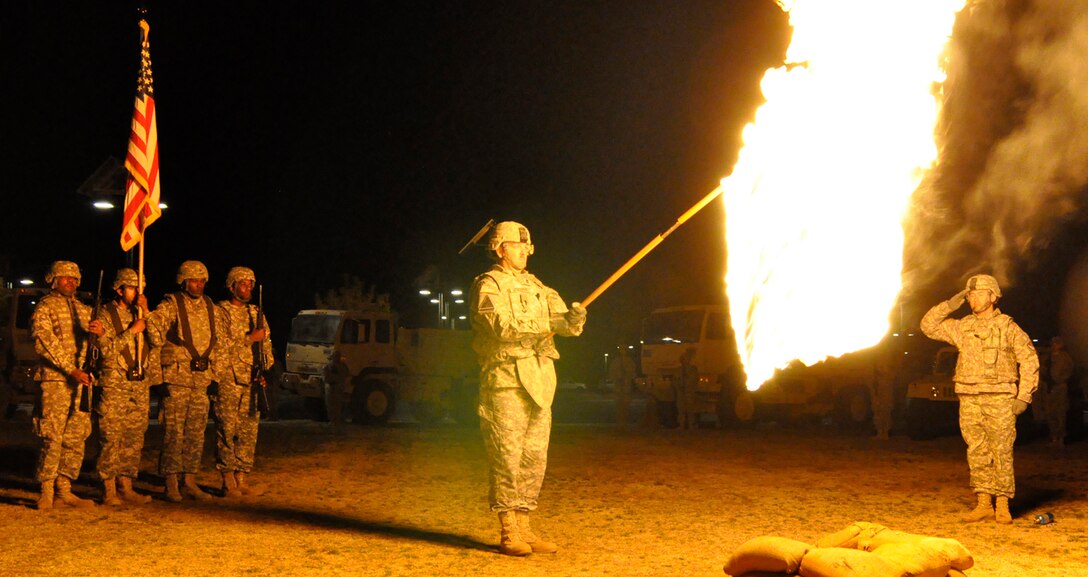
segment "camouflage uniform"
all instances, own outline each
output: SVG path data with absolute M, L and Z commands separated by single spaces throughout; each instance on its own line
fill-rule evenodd
M 475 335 L 473 343 L 481 368 L 479 412 L 482 431 L 489 458 L 490 510 L 498 512 L 534 510 L 545 473 L 551 423 L 551 406 L 557 386 L 553 360 L 560 358 L 552 336 L 576 336 L 582 333 L 584 322 L 567 322 L 568 309 L 558 293 L 527 272 L 514 272 L 496 265 L 475 279 L 470 298 L 471 320 Z
M 215 307 L 209 297 L 194 298 L 183 292 L 167 295 L 147 319 L 149 339 L 154 347 L 160 347 L 160 361 L 166 392 L 164 399 L 164 438 L 159 467 L 162 475 L 193 474 L 199 471 L 210 404 L 207 389 L 213 381 L 217 350 L 216 342 L 221 332 L 216 325 Z M 183 306 L 191 334 L 191 345 L 196 352 L 196 357 L 185 344 L 184 324 L 179 317 L 179 308 Z M 206 358 L 208 366 L 205 370 L 194 370 L 194 358 Z
M 229 300 L 219 301 L 216 311 L 221 338 L 217 369 L 219 384 L 215 408 L 217 424 L 217 469 L 223 472 L 250 472 L 253 466 L 260 414 L 251 410 L 252 397 L 250 393 L 252 372 L 255 365 L 253 343 L 249 341 L 248 334 L 256 328 L 258 307 L 249 304 L 235 305 Z M 273 351 L 266 317 L 262 323 L 267 332 L 261 344 L 264 356 L 264 371 L 273 366 Z
M 617 410 L 617 424 L 625 427 L 628 423 L 628 418 L 631 395 L 636 372 L 635 363 L 626 349 L 620 348 L 608 368 L 608 375 L 614 386 Z
M 930 308 L 921 321 L 921 329 L 930 338 L 950 343 L 958 348 L 960 352 L 954 378 L 955 390 L 960 402 L 960 428 L 966 444 L 971 486 L 975 493 L 994 495 L 1012 498 L 1015 492 L 1013 464 L 1013 445 L 1016 437 L 1014 399 L 1030 404 L 1038 384 L 1039 362 L 1030 337 L 1008 316 L 994 308 L 991 316 L 984 318 L 971 314 L 962 319 L 948 318 L 954 309 L 947 301 Z
M 99 408 L 99 427 L 102 438 L 102 451 L 97 464 L 97 471 L 102 479 L 137 476 L 149 417 L 149 387 L 152 382 L 147 371 L 150 356 L 144 339 L 140 357 L 143 380 L 129 380 L 129 372 L 136 367 L 136 335 L 127 330 L 136 319 L 132 308 L 117 300 L 102 307 L 96 317 L 104 323 L 105 333 L 97 340 L 102 360 L 100 381 L 102 390 Z
M 1067 416 L 1069 410 L 1068 383 L 1073 374 L 1074 364 L 1072 357 L 1063 348 L 1052 348 L 1049 360 L 1049 380 L 1045 397 L 1047 421 L 1052 445 L 1063 445 L 1066 434 Z
M 70 375 L 83 365 L 88 349 L 91 308 L 74 297 L 66 297 L 56 290 L 42 298 L 34 310 L 31 321 L 31 334 L 40 359 L 34 378 L 40 383 L 42 393 L 34 422 L 35 431 L 43 443 L 36 470 L 38 482 L 44 483 L 54 480 L 60 475 L 73 480 L 78 477 L 83 459 L 85 442 L 91 431 L 90 413 L 78 411 L 79 386 Z

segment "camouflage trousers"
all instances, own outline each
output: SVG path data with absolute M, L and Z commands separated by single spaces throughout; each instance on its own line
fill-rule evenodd
M 113 385 L 105 379 L 98 408 L 100 433 L 102 442 L 102 450 L 97 463 L 97 471 L 101 479 L 111 479 L 119 476 L 137 477 L 149 418 L 149 387 L 142 381 L 127 381 L 121 376 L 121 381 Z
M 164 406 L 163 417 L 164 438 L 159 467 L 161 475 L 199 472 L 203 449 L 209 409 L 209 399 L 205 387 L 189 387 L 171 384 L 166 384 L 167 395 L 162 400 Z
M 983 493 L 1013 498 L 1015 491 L 1013 464 L 1013 447 L 1016 436 L 1016 419 L 1013 413 L 1014 396 L 1010 393 L 959 394 L 959 417 L 961 432 L 967 446 L 967 458 L 970 471 L 970 485 L 975 493 Z
M 220 383 L 214 407 L 217 426 L 217 461 L 216 468 L 221 471 L 231 472 L 235 471 L 250 472 L 253 468 L 259 421 L 259 414 L 250 415 L 251 400 L 249 384 Z
M 535 510 L 545 473 L 552 417 L 550 408 L 541 408 L 534 402 L 525 389 L 519 388 L 486 388 L 481 390 L 479 406 L 480 424 L 489 461 L 489 504 L 492 511 Z
M 85 442 L 91 431 L 91 422 L 90 413 L 79 412 L 77 401 L 78 387 L 65 381 L 41 381 L 40 386 L 42 391 L 34 420 L 35 433 L 43 440 L 36 469 L 36 477 L 39 482 L 53 481 L 60 474 L 74 480 L 79 476 L 84 454 Z

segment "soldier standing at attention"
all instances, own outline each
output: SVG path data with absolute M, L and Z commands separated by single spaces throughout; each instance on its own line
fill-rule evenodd
M 272 345 L 266 319 L 258 319 L 263 313 L 257 306 L 248 304 L 251 299 L 256 280 L 254 271 L 245 267 L 232 267 L 228 273 L 226 284 L 231 294 L 231 299 L 220 301 L 217 306 L 218 326 L 223 330 L 218 367 L 219 384 L 215 406 L 217 438 L 217 467 L 222 477 L 224 495 L 228 497 L 250 494 L 256 492 L 246 480 L 253 467 L 260 415 L 253 403 L 251 388 L 255 374 L 261 380 L 264 372 L 272 367 L 273 361 Z M 259 366 L 255 347 L 260 347 L 263 352 L 263 366 Z
M 136 270 L 124 268 L 118 271 L 112 286 L 118 296 L 114 301 L 103 306 L 97 316 L 103 323 L 106 330 L 98 341 L 102 362 L 101 374 L 102 394 L 99 407 L 99 424 L 102 440 L 102 451 L 97 463 L 97 471 L 104 484 L 104 504 L 114 506 L 127 502 L 141 504 L 149 502 L 151 497 L 134 492 L 132 485 L 133 478 L 137 478 L 149 415 L 149 390 L 147 376 L 148 352 L 145 340 L 137 351 L 137 336 L 145 332 L 145 320 L 136 314 L 137 306 L 145 317 L 149 314 L 146 299 L 138 288 L 141 284 Z
M 1039 360 L 1030 338 L 1010 317 L 1001 313 L 995 305 L 1001 293 L 997 280 L 990 275 L 975 275 L 968 279 L 966 289 L 930 309 L 921 320 L 921 329 L 930 338 L 950 343 L 958 348 L 959 356 L 954 376 L 955 392 L 959 400 L 959 417 L 961 432 L 966 443 L 971 486 L 977 497 L 977 506 L 963 517 L 964 522 L 973 522 L 993 518 L 999 523 L 1012 523 L 1008 500 L 1014 497 L 1013 445 L 1016 437 L 1016 417 L 1026 411 L 1038 386 Z M 965 296 L 972 313 L 961 319 L 947 318 L 965 302 Z M 996 495 L 996 511 L 992 501 Z
M 71 481 L 78 478 L 83 459 L 85 442 L 91 431 L 90 413 L 78 410 L 80 387 L 91 387 L 94 377 L 81 368 L 89 352 L 89 334 L 101 335 L 104 329 L 99 321 L 91 321 L 91 309 L 74 296 L 82 278 L 78 265 L 69 261 L 55 261 L 45 279 L 54 290 L 42 298 L 34 310 L 31 320 L 31 333 L 36 351 L 40 357 L 34 379 L 40 383 L 41 395 L 34 420 L 35 433 L 43 440 L 35 473 L 41 489 L 36 508 L 43 510 L 53 508 L 54 494 L 65 504 L 77 507 L 94 507 L 94 502 L 71 494 Z
M 557 388 L 553 360 L 559 358 L 553 335 L 576 336 L 582 334 L 587 311 L 575 302 L 569 310 L 557 292 L 526 271 L 527 259 L 534 251 L 528 230 L 518 223 L 506 221 L 495 225 L 491 232 L 488 250 L 497 263 L 475 279 L 470 296 L 471 323 L 475 333 L 473 343 L 481 368 L 479 411 L 481 427 L 489 461 L 489 502 L 491 510 L 498 513 L 501 526 L 500 553 L 521 556 L 534 552 L 554 553 L 559 547 L 535 535 L 530 526 L 529 515 L 535 508 L 545 473 L 552 415 L 551 406 Z
M 198 261 L 185 261 L 179 267 L 176 280 L 183 290 L 167 295 L 147 319 L 148 333 L 153 347 L 161 347 L 160 361 L 166 392 L 164 400 L 164 437 L 159 468 L 166 481 L 166 500 L 180 503 L 183 494 L 179 490 L 179 475 L 185 495 L 198 500 L 205 500 L 211 497 L 196 484 L 196 476 L 199 471 L 209 410 L 208 388 L 214 380 L 213 364 L 217 349 L 217 334 L 215 307 L 211 299 L 204 295 L 204 288 L 209 276 L 205 265 Z

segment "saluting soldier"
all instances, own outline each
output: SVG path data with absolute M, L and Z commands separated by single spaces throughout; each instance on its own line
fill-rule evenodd
M 1007 315 L 1001 313 L 995 305 L 1002 294 L 997 280 L 989 275 L 980 274 L 970 277 L 964 290 L 931 308 L 920 321 L 921 330 L 930 338 L 950 343 L 958 348 L 959 355 L 954 377 L 955 392 L 959 400 L 959 420 L 962 435 L 966 443 L 971 486 L 977 497 L 977 506 L 962 518 L 967 523 L 993 518 L 999 523 L 1012 523 L 1009 501 L 1015 494 L 1013 447 L 1016 435 L 1016 417 L 1026 411 L 1038 386 L 1039 361 L 1030 337 Z M 966 299 L 972 312 L 960 320 L 947 317 L 962 306 Z
M 166 499 L 172 502 L 182 501 L 182 493 L 193 499 L 205 500 L 211 497 L 197 485 L 196 478 L 199 471 L 209 410 L 208 388 L 214 380 L 219 332 L 216 325 L 215 304 L 203 292 L 209 277 L 207 269 L 200 261 L 191 260 L 181 263 L 175 280 L 182 290 L 166 296 L 148 318 L 147 327 L 152 346 L 160 348 L 160 363 L 167 394 L 164 399 L 164 438 L 159 467 L 166 483 Z
M 551 408 L 556 388 L 554 360 L 560 358 L 552 336 L 577 336 L 582 333 L 587 311 L 575 302 L 569 310 L 559 294 L 526 271 L 527 259 L 534 251 L 528 229 L 519 223 L 507 221 L 495 225 L 489 239 L 489 254 L 497 263 L 474 280 L 470 299 L 471 321 L 475 333 L 473 343 L 481 368 L 480 396 L 478 411 L 489 462 L 489 508 L 498 514 L 501 526 L 500 553 L 517 556 L 557 552 L 558 546 L 536 535 L 530 527 L 529 514 L 535 509 L 545 473 L 552 415 Z
M 230 269 L 226 283 L 232 297 L 217 304 L 218 324 L 222 329 L 220 362 L 218 366 L 219 384 L 215 409 L 217 424 L 217 468 L 222 475 L 224 496 L 248 495 L 259 491 L 256 486 L 251 486 L 247 480 L 254 464 L 260 414 L 256 409 L 251 391 L 253 385 L 265 386 L 263 372 L 272 368 L 274 360 L 270 335 L 263 312 L 250 303 L 256 281 L 254 270 L 239 266 Z
M 98 341 L 101 357 L 101 378 L 102 391 L 99 408 L 99 427 L 102 440 L 102 450 L 97 463 L 97 471 L 104 484 L 104 504 L 114 506 L 127 502 L 141 504 L 149 502 L 151 497 L 135 492 L 131 483 L 137 477 L 149 418 L 148 344 L 144 336 L 146 325 L 144 318 L 149 314 L 146 298 L 142 293 L 143 286 L 136 271 L 129 268 L 122 268 L 116 274 L 112 287 L 117 298 L 102 307 L 96 317 L 102 321 L 105 331 Z M 140 336 L 140 349 L 136 348 Z
M 39 359 L 34 378 L 40 383 L 41 393 L 34 420 L 35 433 L 43 440 L 36 469 L 36 477 L 40 484 L 40 494 L 36 508 L 43 510 L 53 508 L 55 494 L 64 504 L 79 507 L 94 507 L 93 501 L 80 498 L 71 493 L 71 481 L 78 478 L 83 459 L 85 442 L 91 431 L 90 413 L 78 410 L 79 396 L 90 392 L 79 389 L 93 385 L 93 376 L 82 368 L 89 353 L 90 334 L 103 334 L 102 322 L 91 320 L 91 308 L 75 298 L 81 279 L 79 267 L 71 261 L 55 261 L 44 279 L 53 289 L 43 297 L 34 310 L 31 320 L 31 333 Z

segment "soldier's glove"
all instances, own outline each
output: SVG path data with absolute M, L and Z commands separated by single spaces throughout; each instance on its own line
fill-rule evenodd
M 1012 411 L 1015 416 L 1018 416 L 1024 413 L 1028 409 L 1029 404 L 1019 399 L 1014 399 L 1014 403 Z
M 585 323 L 587 315 L 587 310 L 578 303 L 576 302 L 571 304 L 570 308 L 566 314 L 566 319 L 569 325 L 579 326 Z
M 966 297 L 967 291 L 966 289 L 961 291 L 946 301 L 947 304 L 952 311 L 959 309 L 963 304 Z

